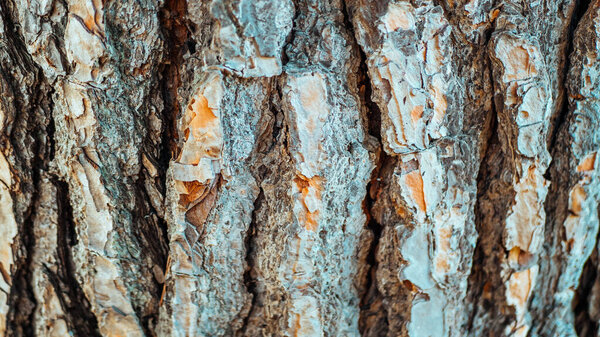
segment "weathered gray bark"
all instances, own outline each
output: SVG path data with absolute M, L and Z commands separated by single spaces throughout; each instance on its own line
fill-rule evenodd
M 600 142 L 600 0 L 454 0 L 450 1 L 325 0 L 2 0 L 0 10 L 0 336 L 597 336 L 600 319 L 600 248 L 598 241 L 600 169 L 596 159 Z

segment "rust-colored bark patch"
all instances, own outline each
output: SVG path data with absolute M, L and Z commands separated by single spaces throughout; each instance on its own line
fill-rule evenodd
M 593 170 L 595 165 L 596 157 L 597 152 L 593 152 L 584 158 L 577 167 L 577 172 L 584 172 Z
M 421 175 L 419 171 L 415 170 L 405 175 L 405 180 L 406 184 L 410 190 L 413 199 L 418 206 L 421 211 L 426 212 L 426 205 L 423 187 L 423 180 Z

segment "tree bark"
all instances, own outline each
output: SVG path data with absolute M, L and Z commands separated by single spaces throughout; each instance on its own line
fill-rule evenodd
M 600 146 L 600 0 L 412 0 L 209 0 L 2 0 L 0 8 L 0 336 L 598 336 L 600 319 L 600 255 L 599 236 L 600 168 L 596 159 Z

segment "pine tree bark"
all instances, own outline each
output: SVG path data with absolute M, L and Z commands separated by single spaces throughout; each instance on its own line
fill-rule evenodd
M 600 146 L 600 0 L 411 0 L 210 0 L 2 0 L 0 10 L 0 336 L 597 336 L 600 319 L 600 285 L 599 236 L 600 168 L 596 159 Z

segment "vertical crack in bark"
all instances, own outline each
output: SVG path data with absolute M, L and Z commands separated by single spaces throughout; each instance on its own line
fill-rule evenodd
M 186 23 L 187 4 L 186 0 L 167 0 L 159 15 L 160 19 L 162 32 L 166 46 L 166 58 L 159 70 L 160 74 L 160 83 L 163 96 L 164 105 L 163 116 L 164 120 L 163 143 L 163 150 L 161 154 L 161 163 L 167 168 L 173 152 L 176 148 L 177 135 L 175 122 L 180 109 L 177 92 L 181 84 L 180 75 L 180 69 L 183 62 L 183 58 L 184 48 L 188 40 L 189 32 Z
M 34 206 L 36 204 L 37 194 L 35 194 L 26 213 L 25 219 L 20 227 L 17 242 L 22 253 L 23 254 L 15 259 L 15 270 L 9 297 L 9 309 L 7 321 L 8 332 L 7 335 L 12 336 L 34 336 L 33 325 L 33 315 L 38 304 L 34 296 L 32 286 L 30 282 L 31 278 L 31 265 L 32 261 L 31 257 L 35 242 L 35 238 L 32 232 L 35 213 Z M 39 187 L 39 170 L 33 169 L 32 181 L 35 188 Z
M 157 72 L 158 89 L 150 91 L 163 99 L 163 109 L 159 114 L 162 124 L 160 140 L 156 141 L 151 134 L 150 116 L 140 116 L 143 129 L 147 130 L 140 152 L 143 168 L 135 182 L 135 207 L 132 211 L 133 215 L 132 232 L 137 236 L 141 246 L 144 250 L 149 263 L 146 268 L 150 270 L 154 277 L 147 286 L 151 300 L 143 307 L 137 305 L 134 309 L 145 334 L 149 336 L 156 336 L 156 326 L 158 319 L 160 303 L 164 290 L 164 277 L 166 270 L 169 251 L 169 241 L 167 224 L 164 215 L 164 201 L 166 193 L 166 174 L 176 141 L 177 134 L 174 130 L 176 117 L 179 112 L 179 106 L 177 102 L 177 90 L 180 85 L 179 69 L 183 61 L 183 51 L 187 39 L 188 31 L 185 26 L 186 0 L 167 0 L 162 6 L 158 14 L 164 49 L 162 57 L 162 63 L 158 65 Z
M 80 285 L 75 276 L 75 266 L 70 248 L 77 244 L 77 237 L 73 217 L 72 208 L 69 201 L 69 191 L 68 184 L 55 178 L 53 182 L 57 190 L 58 217 L 57 232 L 57 269 L 55 273 L 46 265 L 45 272 L 53 286 L 63 310 L 67 315 L 66 320 L 70 330 L 74 332 L 76 336 L 88 336 L 92 337 L 101 336 L 99 332 L 97 319 L 91 310 L 91 306 Z
M 367 264 L 366 279 L 359 303 L 360 308 L 359 329 L 361 335 L 365 335 L 372 324 L 371 316 L 375 314 L 376 324 L 383 324 L 377 328 L 380 333 L 387 334 L 387 315 L 376 315 L 382 300 L 377 284 L 377 253 L 384 226 L 380 223 L 372 213 L 382 178 L 382 167 L 392 159 L 382 150 L 381 131 L 381 111 L 371 97 L 373 91 L 368 71 L 366 55 L 356 40 L 356 33 L 348 11 L 346 1 L 342 1 L 342 9 L 345 25 L 352 40 L 350 42 L 356 49 L 360 60 L 357 84 L 361 106 L 365 107 L 366 115 L 365 128 L 372 139 L 376 140 L 377 144 L 375 151 L 376 159 L 370 182 L 366 185 L 366 194 L 363 203 L 363 209 L 367 219 L 367 227 L 371 235 L 370 245 L 365 263 Z M 378 321 L 381 317 L 384 321 Z
M 590 5 L 591 0 L 576 0 L 575 6 L 568 26 L 567 41 L 564 64 L 560 80 L 560 89 L 562 93 L 561 109 L 560 110 L 558 116 L 556 116 L 553 124 L 554 126 L 551 131 L 550 136 L 549 152 L 552 154 L 554 150 L 560 129 L 565 122 L 569 113 L 569 108 L 568 91 L 566 84 L 569 70 L 571 67 L 571 62 L 570 57 L 574 50 L 574 33 Z M 551 167 L 545 172 L 549 173 L 553 167 L 551 163 Z M 544 177 L 549 180 L 551 179 Z
M 495 255 L 490 257 L 499 249 L 501 253 L 505 253 L 502 247 L 502 235 L 503 227 L 495 225 L 486 225 L 486 215 L 490 216 L 489 211 L 495 212 L 495 208 L 485 209 L 483 203 L 487 201 L 489 193 L 493 193 L 494 186 L 490 186 L 489 182 L 493 182 L 502 178 L 498 175 L 503 173 L 502 149 L 498 135 L 498 114 L 496 104 L 496 90 L 493 69 L 493 65 L 490 55 L 489 46 L 495 27 L 495 23 L 485 32 L 485 40 L 481 47 L 486 51 L 486 70 L 489 77 L 488 81 L 492 94 L 491 111 L 486 129 L 481 132 L 487 138 L 481 143 L 482 155 L 479 170 L 476 180 L 477 184 L 477 199 L 475 205 L 475 224 L 478 237 L 474 251 L 470 274 L 468 280 L 467 300 L 472 306 L 467 325 L 467 331 L 473 333 L 475 319 L 482 309 L 486 311 L 493 310 L 493 294 L 504 295 L 504 284 L 497 278 L 489 277 L 495 274 L 500 275 L 500 264 Z
M 73 218 L 73 210 L 70 203 L 68 184 L 55 175 L 51 174 L 51 182 L 56 188 L 57 216 L 56 236 L 56 265 L 50 266 L 45 265 L 43 271 L 54 289 L 62 309 L 66 315 L 65 319 L 71 332 L 76 336 L 88 336 L 93 337 L 100 336 L 97 319 L 91 310 L 91 306 L 76 277 L 75 262 L 74 264 L 71 248 L 77 244 L 77 235 Z M 48 126 L 49 156 L 49 163 L 54 160 L 56 151 L 55 126 L 53 101 L 50 99 L 50 122 Z M 53 88 L 48 96 L 52 97 L 54 93 Z
M 560 259 L 564 258 L 555 252 L 556 247 L 560 247 L 562 238 L 566 235 L 563 225 L 564 218 L 561 218 L 561 208 L 566 206 L 557 201 L 565 200 L 570 177 L 561 172 L 565 168 L 560 165 L 561 157 L 570 156 L 570 151 L 565 151 L 565 147 L 560 144 L 559 135 L 565 135 L 563 128 L 569 128 L 569 117 L 575 107 L 569 105 L 570 92 L 567 83 L 572 65 L 571 58 L 575 50 L 575 33 L 590 5 L 591 0 L 576 0 L 567 29 L 563 66 L 559 84 L 561 107 L 553 122 L 549 143 L 549 151 L 552 157 L 552 161 L 544 176 L 550 183 L 550 187 L 544 207 L 547 217 L 545 230 L 547 234 L 546 238 L 549 248 L 545 248 L 548 261 L 546 263 L 559 266 L 556 270 L 560 272 L 564 271 L 561 265 L 568 263 Z M 578 286 L 572 300 L 573 313 L 575 317 L 575 328 L 580 336 L 595 336 L 598 326 L 597 321 L 592 320 L 588 310 L 590 310 L 589 299 L 596 277 L 596 259 L 597 253 L 595 249 L 583 267 Z M 553 309 L 555 305 L 552 296 L 557 291 L 560 275 L 552 275 L 547 276 L 540 299 L 544 304 L 537 319 L 551 317 Z M 540 321 L 537 333 L 543 333 L 548 324 L 546 321 Z M 596 247 L 598 243 L 598 237 L 596 237 Z
M 596 244 L 592 253 L 586 262 L 582 271 L 577 289 L 573 301 L 573 310 L 575 319 L 574 323 L 578 336 L 597 336 L 598 332 L 598 317 L 590 312 L 593 307 L 598 307 L 593 303 L 598 297 L 596 293 L 600 284 L 598 276 L 598 255 L 600 231 L 596 238 Z
M 185 46 L 195 52 L 195 42 L 189 39 L 189 32 L 186 26 L 187 0 L 166 0 L 159 14 L 159 19 L 165 47 L 163 62 L 159 67 L 159 89 L 163 100 L 162 123 L 162 131 L 160 149 L 158 161 L 158 179 L 164 203 L 167 191 L 167 182 L 166 175 L 171 159 L 176 156 L 178 134 L 176 128 L 176 122 L 180 109 L 178 101 L 178 90 L 181 84 L 180 69 L 183 62 L 183 55 Z M 166 245 L 163 265 L 161 267 L 164 276 L 168 272 L 169 242 L 168 227 L 166 221 L 163 216 L 159 221 L 162 238 Z M 158 301 L 158 306 L 160 306 L 166 292 L 166 283 L 163 283 L 161 293 L 157 295 Z
M 492 287 L 492 281 L 489 277 L 489 272 L 486 270 L 488 254 L 493 251 L 493 247 L 501 247 L 502 230 L 503 228 L 499 226 L 491 226 L 484 227 L 485 221 L 482 206 L 482 201 L 489 187 L 485 180 L 488 177 L 494 177 L 493 171 L 493 166 L 500 164 L 491 160 L 496 152 L 501 151 L 497 131 L 498 124 L 496 116 L 495 108 L 492 108 L 492 117 L 490 121 L 489 134 L 488 138 L 482 147 L 485 151 L 480 165 L 480 169 L 477 178 L 477 199 L 475 207 L 475 221 L 478 237 L 475 249 L 473 255 L 472 268 L 468 280 L 468 302 L 473 304 L 468 323 L 468 331 L 473 332 L 475 318 L 479 312 L 480 308 L 484 310 L 489 310 L 492 305 L 492 298 L 486 298 L 482 301 L 484 293 L 489 293 Z M 501 288 L 503 288 L 503 284 L 496 284 Z M 500 268 L 498 263 L 496 268 Z
M 366 62 L 366 57 L 363 51 L 359 49 L 360 53 L 361 61 L 359 72 L 360 79 L 358 84 L 361 101 L 367 110 L 368 126 L 369 135 L 375 138 L 378 144 L 377 153 L 377 158 L 370 182 L 366 186 L 367 191 L 363 206 L 367 219 L 367 227 L 372 234 L 372 239 L 366 263 L 369 265 L 367 273 L 367 278 L 365 286 L 365 291 L 361 299 L 360 304 L 361 308 L 360 312 L 359 327 L 361 334 L 365 332 L 367 321 L 367 316 L 371 311 L 371 305 L 381 300 L 381 295 L 378 290 L 377 285 L 377 253 L 379 245 L 379 241 L 382 236 L 383 229 L 383 225 L 379 223 L 372 213 L 373 206 L 376 201 L 378 190 L 380 186 L 379 182 L 382 180 L 381 168 L 391 159 L 381 148 L 381 113 L 378 107 L 371 99 L 372 90 Z M 387 323 L 387 314 L 384 319 Z M 385 332 L 386 328 L 380 331 Z
M 254 265 L 254 259 L 252 258 L 254 249 L 254 243 L 253 239 L 256 234 L 257 220 L 257 215 L 264 199 L 264 192 L 260 181 L 257 181 L 260 189 L 259 194 L 254 202 L 252 217 L 251 222 L 246 233 L 245 240 L 246 253 L 245 257 L 246 269 L 243 276 L 244 283 L 246 290 L 252 297 L 250 305 L 246 311 L 246 315 L 243 319 L 243 325 L 235 335 L 241 334 L 246 336 L 246 332 L 252 311 L 256 303 L 258 295 L 256 288 L 256 277 L 252 275 Z
M 164 173 L 167 171 L 171 158 L 175 156 L 175 152 L 177 148 L 177 140 L 178 134 L 176 130 L 176 122 L 180 109 L 177 92 L 181 84 L 180 73 L 180 69 L 183 62 L 184 47 L 195 49 L 194 41 L 188 43 L 189 32 L 186 23 L 187 4 L 186 0 L 167 0 L 159 15 L 165 45 L 165 59 L 159 68 L 159 79 L 163 102 L 164 106 L 162 116 L 163 127 L 161 149 L 159 161 L 161 174 L 162 192 L 166 193 L 166 181 Z
M 158 322 L 159 300 L 162 293 L 162 285 L 165 279 L 160 279 L 164 274 L 169 249 L 168 242 L 167 226 L 165 220 L 158 214 L 156 210 L 152 210 L 150 199 L 153 197 L 146 192 L 146 179 L 152 179 L 145 173 L 141 173 L 136 183 L 136 206 L 134 210 L 134 230 L 145 250 L 149 254 L 155 266 L 148 266 L 154 273 L 154 284 L 153 288 L 157 290 L 152 295 L 153 300 L 151 301 L 150 308 L 136 308 L 136 312 L 146 335 L 151 336 L 157 336 L 154 332 L 156 323 Z M 161 271 L 163 275 L 157 275 L 157 271 Z M 160 176 L 165 177 L 164 170 Z
M 259 215 L 262 210 L 265 199 L 264 189 L 262 185 L 264 180 L 273 172 L 259 159 L 255 161 L 261 165 L 253 171 L 257 172 L 254 176 L 260 192 L 254 202 L 251 221 L 249 225 L 244 239 L 246 250 L 245 258 L 246 268 L 243 279 L 246 290 L 252 297 L 249 307 L 243 309 L 243 314 L 245 314 L 241 328 L 234 332 L 234 336 L 249 336 L 248 328 L 251 324 L 251 317 L 260 295 L 257 289 L 257 276 L 254 274 L 256 262 L 256 258 L 255 254 L 256 244 L 255 240 L 259 223 Z M 266 132 L 257 139 L 255 151 L 262 155 L 271 152 L 282 137 L 282 141 L 287 142 L 287 138 L 282 130 L 284 128 L 283 123 L 283 114 L 279 107 L 282 95 L 280 84 L 281 75 L 273 78 L 270 83 L 271 89 L 271 98 L 269 102 L 270 120 L 265 122 L 270 124 L 266 129 Z

